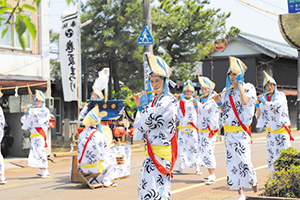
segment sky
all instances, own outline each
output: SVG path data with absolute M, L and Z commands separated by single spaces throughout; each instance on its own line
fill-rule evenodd
M 259 10 L 242 3 L 238 0 L 210 0 L 210 5 L 205 6 L 208 8 L 220 8 L 222 13 L 223 12 L 227 13 L 231 11 L 231 15 L 226 22 L 226 27 L 228 30 L 232 26 L 239 28 L 243 32 L 248 33 L 273 40 L 279 42 L 286 43 L 280 32 L 278 24 L 278 16 L 273 15 Z M 60 32 L 61 22 L 61 18 L 63 11 L 68 8 L 67 4 L 65 0 L 49 0 L 50 29 L 54 30 L 56 32 Z M 243 0 L 243 1 L 260 8 L 276 14 L 287 14 L 288 12 L 287 0 Z M 81 2 L 86 3 L 87 0 L 81 0 Z M 153 4 L 157 4 L 157 1 L 155 0 Z

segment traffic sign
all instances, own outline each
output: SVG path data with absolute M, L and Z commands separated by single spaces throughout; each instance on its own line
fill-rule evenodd
M 289 13 L 296 13 L 300 12 L 300 0 L 287 0 L 288 2 L 288 7 Z
M 142 31 L 137 40 L 137 45 L 154 45 L 154 40 L 148 28 L 146 27 L 148 26 L 144 26 L 143 30 Z

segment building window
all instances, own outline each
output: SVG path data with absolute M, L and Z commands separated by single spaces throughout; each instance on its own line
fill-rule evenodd
M 19 49 L 21 50 L 22 48 L 20 43 L 18 39 L 18 35 L 15 29 L 15 26 L 16 14 L 15 14 L 11 17 L 9 26 L 7 31 L 3 38 L 0 37 L 0 47 L 2 48 Z M 26 50 L 30 50 L 31 48 L 31 37 L 27 29 L 25 32 L 25 34 L 27 38 L 27 43 Z M 3 24 L 7 21 L 2 20 L 1 22 L 0 29 L 0 33 L 2 33 L 5 29 L 7 25 L 8 24 Z M 10 13 L 3 13 L 5 14 L 1 14 L 0 17 L 5 17 L 3 18 L 8 19 L 10 15 Z M 30 13 L 26 13 L 27 16 L 31 17 L 31 15 Z

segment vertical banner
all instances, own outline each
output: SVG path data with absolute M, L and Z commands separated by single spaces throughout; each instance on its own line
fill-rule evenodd
M 59 51 L 62 80 L 63 91 L 64 97 L 64 101 L 68 102 L 73 101 L 79 101 L 78 96 L 78 90 L 79 72 L 78 67 L 79 69 L 79 46 L 78 41 L 79 25 L 80 23 L 78 6 L 76 4 L 74 7 L 70 7 L 68 10 L 64 11 L 62 22 L 62 25 L 59 38 Z
M 150 68 L 148 64 L 147 59 L 145 54 L 151 54 L 152 56 L 152 53 L 148 52 L 144 52 L 144 86 L 145 90 L 151 90 L 151 88 L 147 88 L 147 83 L 148 77 L 151 71 L 150 72 Z

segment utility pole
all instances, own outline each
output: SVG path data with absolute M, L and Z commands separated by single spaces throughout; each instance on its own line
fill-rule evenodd
M 150 0 L 143 0 L 143 18 L 144 26 L 147 26 L 151 34 L 152 34 L 152 30 L 151 13 Z M 147 52 L 151 52 L 149 53 L 153 54 L 153 45 L 144 45 L 144 53 Z
M 298 49 L 298 56 L 297 69 L 298 73 L 297 80 L 297 101 L 300 97 L 300 52 Z M 300 102 L 297 102 L 296 100 L 297 106 L 297 130 L 300 130 Z

